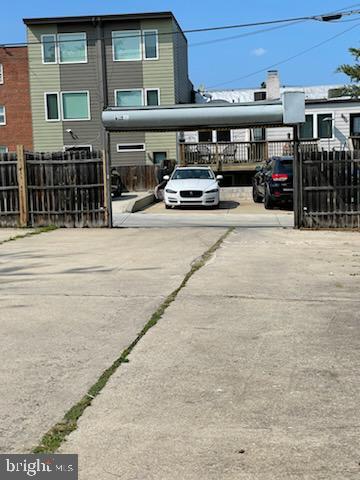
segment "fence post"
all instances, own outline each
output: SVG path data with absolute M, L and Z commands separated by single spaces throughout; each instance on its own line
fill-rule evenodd
M 102 150 L 103 168 L 104 195 L 105 220 L 108 227 L 112 228 L 112 210 L 111 187 L 111 182 L 110 167 L 106 150 Z
M 300 190 L 302 187 L 302 180 L 300 177 L 300 165 L 299 144 L 298 129 L 298 125 L 294 125 L 293 130 L 294 156 L 293 163 L 293 199 L 294 221 L 294 227 L 298 229 L 302 226 L 302 206 L 300 200 Z
M 26 162 L 24 149 L 24 145 L 18 145 L 16 149 L 17 153 L 17 178 L 18 182 L 19 202 L 19 210 L 20 214 L 19 217 L 19 221 L 20 227 L 26 227 L 28 224 L 28 218 L 29 214 L 28 207 L 28 202 L 27 179 Z

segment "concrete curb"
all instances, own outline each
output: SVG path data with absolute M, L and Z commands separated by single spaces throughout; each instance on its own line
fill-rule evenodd
M 140 198 L 134 200 L 130 202 L 129 203 L 126 209 L 126 213 L 132 213 L 143 210 L 145 207 L 149 206 L 155 202 L 156 200 L 154 193 L 148 193 L 148 194 Z

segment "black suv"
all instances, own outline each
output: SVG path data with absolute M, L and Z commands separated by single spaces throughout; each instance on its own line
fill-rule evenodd
M 281 157 L 273 157 L 268 160 L 265 165 L 261 166 L 253 178 L 253 199 L 256 203 L 260 203 L 263 201 L 266 209 L 272 209 L 278 206 L 285 205 L 290 206 L 293 202 L 293 156 L 283 156 Z

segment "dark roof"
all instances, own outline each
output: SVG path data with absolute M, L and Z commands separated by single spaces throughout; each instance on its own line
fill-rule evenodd
M 161 12 L 154 12 L 134 13 L 128 14 L 94 15 L 79 16 L 57 17 L 31 18 L 26 18 L 22 21 L 27 25 L 53 24 L 72 23 L 95 22 L 100 21 L 104 22 L 119 21 L 126 21 L 146 19 L 159 19 L 170 18 L 174 20 L 181 32 L 182 30 L 174 15 L 171 11 L 165 11 Z

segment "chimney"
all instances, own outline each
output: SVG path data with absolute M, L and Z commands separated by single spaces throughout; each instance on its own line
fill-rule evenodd
M 277 70 L 270 70 L 267 72 L 266 89 L 266 94 L 267 100 L 272 100 L 281 98 L 280 97 L 280 82 L 279 75 Z

